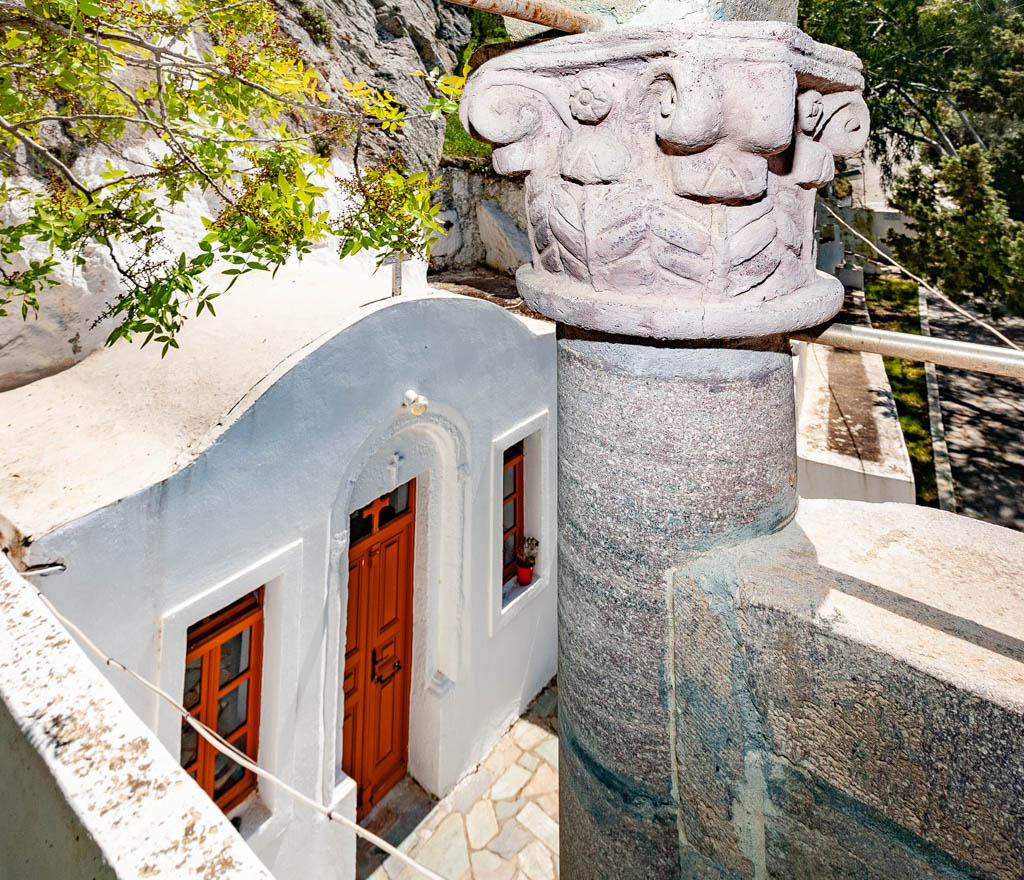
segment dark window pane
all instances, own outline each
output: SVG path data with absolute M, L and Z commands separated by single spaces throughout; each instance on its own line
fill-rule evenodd
M 198 742 L 198 735 L 194 728 L 193 728 L 183 720 L 182 723 L 181 738 L 180 759 L 182 766 L 187 768 L 195 762 L 197 756 Z
M 504 451 L 504 462 L 506 463 L 523 452 L 524 441 L 520 441 Z
M 509 565 L 514 561 L 515 555 L 515 533 L 505 536 L 503 548 L 503 567 Z
M 215 760 L 214 779 L 214 796 L 218 797 L 242 779 L 246 770 L 239 764 L 219 752 Z M 246 736 L 242 736 L 232 744 L 240 751 L 246 754 Z
M 390 522 L 397 516 L 397 512 L 394 506 L 390 503 L 386 506 L 381 508 L 378 517 L 378 530 Z
M 217 732 L 222 736 L 226 737 L 238 729 L 247 720 L 248 702 L 248 680 L 222 696 L 218 703 Z
M 372 530 L 372 521 L 370 516 L 364 517 L 361 511 L 357 511 L 350 515 L 350 543 L 354 543 L 370 535 Z
M 503 510 L 503 532 L 513 528 L 516 524 L 516 509 L 515 498 L 504 503 Z
M 516 477 L 516 466 L 505 468 L 503 474 L 503 498 L 508 498 L 515 491 Z
M 251 628 L 247 628 L 220 646 L 220 665 L 219 686 L 222 687 L 248 669 L 250 664 L 250 654 Z
M 199 704 L 201 693 L 202 655 L 194 659 L 186 665 L 184 680 L 183 697 L 183 704 L 188 710 Z

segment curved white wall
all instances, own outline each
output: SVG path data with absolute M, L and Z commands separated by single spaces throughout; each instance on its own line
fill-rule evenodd
M 263 393 L 239 419 L 187 468 L 152 487 L 36 539 L 32 557 L 63 558 L 68 570 L 42 584 L 57 606 L 112 655 L 180 694 L 187 626 L 257 585 L 268 584 L 260 762 L 309 794 L 348 812 L 354 809 L 353 785 L 338 773 L 341 718 L 340 659 L 343 655 L 348 512 L 414 476 L 420 488 L 417 522 L 410 768 L 425 787 L 441 793 L 478 762 L 504 729 L 555 671 L 555 356 L 553 327 L 521 320 L 486 302 L 454 297 L 423 297 L 380 305 L 312 352 Z M 505 440 L 512 441 L 531 434 L 535 518 L 532 524 L 541 541 L 537 584 L 503 614 L 493 558 L 498 551 L 499 503 L 495 461 Z M 349 877 L 354 865 L 351 836 L 267 792 L 269 817 L 242 830 L 276 876 Z M 112 672 L 113 682 L 176 755 L 178 723 L 146 694 Z M 401 407 L 402 395 L 411 387 L 430 398 L 429 413 L 416 419 Z

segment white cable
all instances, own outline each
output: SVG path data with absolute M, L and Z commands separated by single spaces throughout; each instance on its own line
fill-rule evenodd
M 29 585 L 51 613 L 87 647 L 107 664 L 123 671 L 140 684 L 172 706 L 195 731 L 219 752 L 290 795 L 297 800 L 323 815 L 330 821 L 338 822 L 369 842 L 405 863 L 430 880 L 446 880 L 444 878 L 419 863 L 383 839 L 365 829 L 346 817 L 332 811 L 298 791 L 268 771 L 260 767 L 222 738 L 215 731 L 198 721 L 180 704 L 166 692 L 114 658 L 108 656 L 83 633 L 79 628 L 60 613 L 46 596 L 33 586 Z
M 956 311 L 994 335 L 1010 347 L 1017 350 L 1024 350 L 1016 343 L 987 323 L 955 303 L 946 295 L 918 276 L 908 270 L 891 257 L 885 253 L 869 239 L 858 231 L 833 210 L 826 202 L 819 200 L 820 205 L 845 227 L 870 246 L 873 250 L 906 275 L 913 279 L 940 298 L 949 306 Z

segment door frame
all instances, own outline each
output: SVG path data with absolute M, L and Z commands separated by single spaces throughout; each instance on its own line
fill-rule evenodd
M 373 431 L 348 458 L 332 508 L 329 529 L 329 634 L 326 651 L 329 674 L 324 677 L 325 735 L 321 782 L 324 800 L 334 809 L 354 812 L 355 782 L 341 770 L 343 749 L 343 707 L 342 698 L 347 616 L 350 511 L 412 479 L 417 479 L 417 500 L 413 614 L 415 623 L 410 704 L 409 773 L 428 791 L 440 797 L 458 779 L 442 743 L 444 730 L 456 715 L 453 704 L 462 656 L 463 612 L 468 594 L 466 518 L 472 472 L 468 464 L 468 447 L 463 428 L 437 407 L 417 418 L 403 412 Z
M 372 548 L 378 548 L 404 532 L 408 555 L 405 561 L 403 596 L 400 600 L 404 605 L 406 616 L 401 648 L 405 661 L 400 728 L 398 732 L 401 745 L 401 774 L 389 784 L 384 793 L 376 799 L 359 804 L 361 796 L 370 792 L 368 780 L 357 778 L 364 776 L 362 765 L 367 753 L 367 733 L 370 729 L 370 718 L 367 708 L 367 698 L 374 684 L 373 669 L 367 656 L 363 657 L 360 669 L 363 704 L 361 747 L 362 751 L 353 768 L 352 777 L 356 784 L 357 821 L 362 820 L 396 783 L 408 773 L 409 755 L 409 737 L 411 717 L 412 673 L 416 555 L 417 480 L 415 477 L 408 481 L 408 507 L 382 527 L 377 527 L 378 510 L 372 512 L 373 521 L 370 534 L 349 545 L 347 556 L 349 569 L 354 558 L 377 555 Z M 345 646 L 342 650 L 342 675 L 340 685 L 342 744 L 344 750 L 345 690 L 345 672 L 349 623 L 349 605 L 351 601 L 353 586 L 350 578 L 344 618 Z M 369 643 L 369 605 L 362 605 L 362 620 L 355 621 L 365 642 L 362 646 L 364 655 L 371 650 Z M 372 507 L 390 493 L 386 493 L 361 508 Z M 339 765 L 343 760 L 343 753 L 339 758 Z

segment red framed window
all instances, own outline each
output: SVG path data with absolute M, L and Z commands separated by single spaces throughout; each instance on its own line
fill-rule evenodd
M 258 741 L 263 635 L 263 586 L 223 610 L 196 623 L 188 629 L 183 704 L 195 718 L 217 732 L 255 762 L 258 754 Z M 255 775 L 220 753 L 182 720 L 180 761 L 185 769 L 223 810 L 228 811 L 245 799 L 256 787 Z
M 524 537 L 524 442 L 520 441 L 504 451 L 502 517 L 502 579 L 504 583 L 516 576 L 516 551 L 522 544 Z

